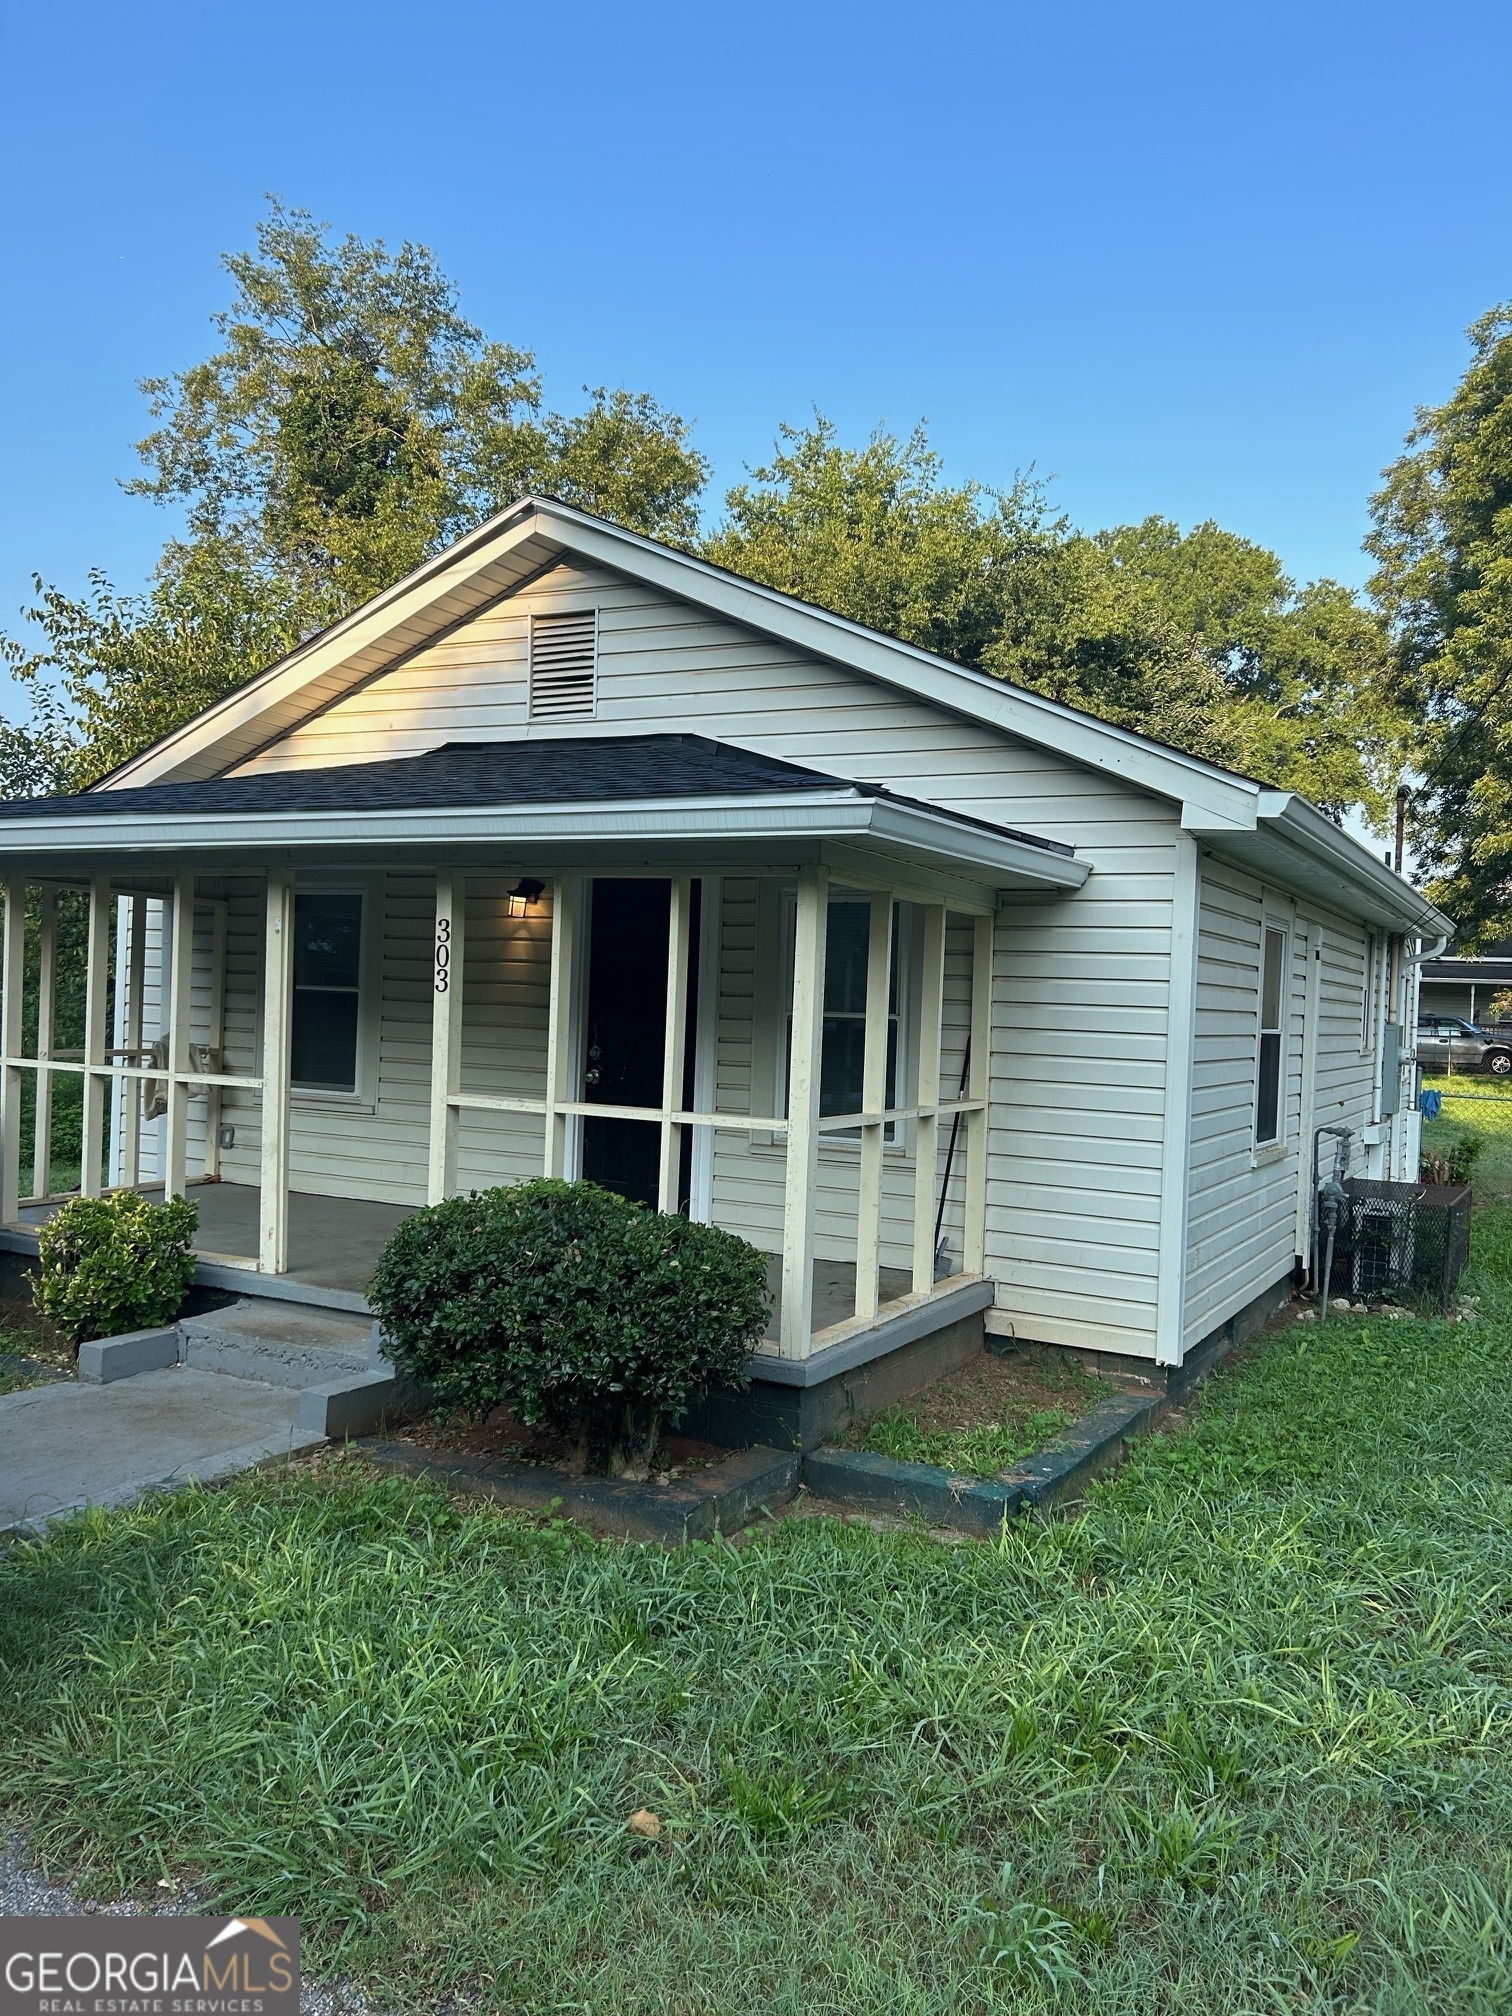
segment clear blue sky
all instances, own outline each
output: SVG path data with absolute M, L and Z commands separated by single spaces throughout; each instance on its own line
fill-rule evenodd
M 767 452 L 777 423 L 822 407 L 849 437 L 926 416 L 951 473 L 1001 482 L 1033 463 L 1077 521 L 1095 526 L 1160 511 L 1186 523 L 1208 516 L 1277 548 L 1295 573 L 1361 579 L 1366 496 L 1420 403 L 1446 395 L 1463 365 L 1465 323 L 1512 288 L 1512 8 L 1498 4 L 1116 5 L 845 4 L 504 6 L 348 4 L 37 4 L 6 8 L 0 109 L 7 300 L 0 422 L 0 622 L 9 627 L 32 570 L 77 589 L 91 563 L 136 586 L 169 526 L 160 510 L 120 493 L 146 413 L 134 382 L 205 355 L 227 287 L 217 255 L 248 244 L 268 190 L 349 230 L 433 246 L 474 321 L 538 354 L 554 404 L 571 405 L 584 382 L 644 387 L 691 418 L 722 486 Z

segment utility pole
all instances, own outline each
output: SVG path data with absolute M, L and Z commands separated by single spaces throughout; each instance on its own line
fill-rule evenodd
M 1394 864 L 1395 872 L 1400 876 L 1404 871 L 1406 815 L 1411 793 L 1407 783 L 1399 783 L 1395 798 L 1395 855 Z

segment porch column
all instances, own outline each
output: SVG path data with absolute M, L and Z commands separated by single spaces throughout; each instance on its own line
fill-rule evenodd
M 287 1270 L 290 1051 L 294 900 L 292 872 L 276 869 L 267 876 L 263 1010 L 259 1269 L 277 1275 Z
M 455 1192 L 460 1113 L 450 1102 L 460 1092 L 466 877 L 446 867 L 437 872 L 436 887 L 428 1184 L 427 1203 L 436 1205 Z
M 109 942 L 112 899 L 109 877 L 95 877 L 89 885 L 88 904 L 80 1191 L 83 1196 L 96 1197 L 101 1194 L 106 1080 L 100 1071 L 106 1062 L 109 1001 L 108 994 Z
M 225 1072 L 225 980 L 228 928 L 228 909 L 225 899 L 216 899 L 212 906 L 212 932 L 208 1044 L 216 1073 Z M 224 1093 L 219 1085 L 207 1085 L 204 1157 L 205 1177 L 218 1177 L 220 1170 L 220 1131 Z
M 57 944 L 57 902 L 55 889 L 43 888 L 40 899 L 38 1017 L 36 1053 L 40 1065 L 52 1058 L 55 1038 Z M 49 1193 L 51 1131 L 53 1099 L 53 1072 L 39 1067 L 36 1078 L 34 1148 L 32 1191 L 35 1196 L 44 1196 Z
M 140 1067 L 143 1036 L 147 903 L 145 896 L 138 895 L 130 898 L 128 963 L 123 1040 L 131 1054 L 127 1062 Z M 124 1079 L 121 1137 L 121 1181 L 130 1187 L 141 1179 L 141 1137 L 143 1082 L 139 1079 Z
M 3 929 L 3 965 L 0 969 L 0 1052 L 7 1061 L 21 1055 L 25 952 L 25 879 L 18 874 L 5 878 L 5 913 Z M 0 1175 L 0 1223 L 13 1224 L 19 1215 L 22 1071 L 8 1061 L 0 1069 Z
M 188 1086 L 181 1075 L 190 1069 L 189 1046 L 192 1000 L 194 910 L 194 876 L 175 876 L 172 910 L 172 938 L 168 977 L 169 998 L 167 1003 L 168 1071 L 166 1098 L 164 1199 L 186 1195 L 187 1175 Z
M 581 896 L 581 877 L 560 874 L 553 883 L 553 901 L 548 1026 L 545 1131 L 545 1175 L 561 1179 L 565 1174 L 572 1116 L 558 1110 L 562 1104 L 575 1101 L 581 1088 L 577 1085 L 572 1040 L 573 1033 L 577 927 Z
M 945 910 L 942 904 L 925 905 L 921 968 L 921 994 L 916 1104 L 922 1108 L 937 1106 L 940 1095 L 940 1058 L 943 1009 Z M 921 1111 L 916 1121 L 914 1225 L 912 1293 L 928 1294 L 934 1286 L 938 1114 Z
M 992 974 L 995 919 L 991 914 L 974 918 L 973 935 L 970 1025 L 970 1061 L 967 1076 L 967 1098 L 982 1102 L 982 1110 L 966 1115 L 966 1166 L 963 1269 L 968 1275 L 986 1272 L 986 1209 L 987 1201 L 992 1008 Z
M 684 875 L 671 877 L 662 1098 L 663 1114 L 683 1107 L 688 982 L 690 962 L 691 878 Z M 677 1212 L 683 1128 L 664 1117 L 660 1129 L 660 1160 L 658 1208 L 663 1214 Z
M 812 1326 L 812 1276 L 817 1169 L 829 870 L 820 866 L 800 869 L 797 893 L 792 1025 L 789 1066 L 780 1355 L 801 1359 L 809 1354 Z
M 862 1111 L 868 1115 L 880 1113 L 886 1105 L 894 898 L 890 891 L 873 893 L 870 904 L 865 1012 Z M 857 1318 L 874 1318 L 878 1309 L 883 1165 L 886 1121 L 863 1122 L 859 1169 L 855 1307 Z

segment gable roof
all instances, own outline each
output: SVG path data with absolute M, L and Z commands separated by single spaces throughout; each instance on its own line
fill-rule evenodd
M 594 563 L 956 714 L 1180 805 L 1182 825 L 1241 858 L 1294 865 L 1294 883 L 1315 893 L 1351 893 L 1358 914 L 1399 929 L 1449 933 L 1453 925 L 1410 887 L 1297 794 L 1279 792 L 1197 757 L 875 631 L 550 498 L 531 496 L 508 508 L 94 786 L 98 795 L 148 785 L 209 779 L 234 768 L 347 694 L 569 557 Z

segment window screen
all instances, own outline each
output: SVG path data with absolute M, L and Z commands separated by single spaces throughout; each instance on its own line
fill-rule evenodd
M 1285 973 L 1286 969 L 1287 933 L 1283 928 L 1267 927 L 1264 933 L 1261 987 L 1259 1049 L 1257 1082 L 1256 1141 L 1259 1146 L 1280 1139 L 1284 1016 L 1286 1011 Z
M 296 892 L 291 1059 L 291 1083 L 301 1089 L 350 1093 L 357 1090 L 360 964 L 362 927 L 362 895 L 354 892 Z

